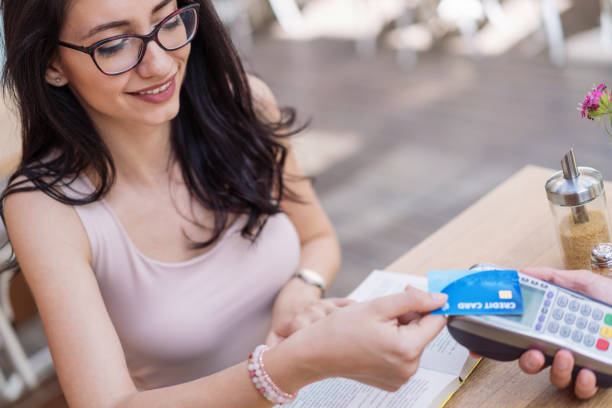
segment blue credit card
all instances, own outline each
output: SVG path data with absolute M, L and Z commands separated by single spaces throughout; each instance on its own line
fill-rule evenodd
M 517 270 L 489 270 L 481 271 L 459 270 L 438 270 L 427 272 L 428 292 L 440 292 L 448 295 L 448 300 L 446 305 L 432 312 L 432 314 L 453 315 L 466 315 L 470 314 L 479 315 L 497 314 L 510 315 L 523 315 L 523 303 Z

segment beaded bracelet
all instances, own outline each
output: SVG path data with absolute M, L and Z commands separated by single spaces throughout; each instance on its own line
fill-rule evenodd
M 249 357 L 247 366 L 252 382 L 261 395 L 269 401 L 275 404 L 282 405 L 291 402 L 296 398 L 297 394 L 292 394 L 282 391 L 272 380 L 265 370 L 263 358 L 264 353 L 270 348 L 265 345 L 259 345 Z

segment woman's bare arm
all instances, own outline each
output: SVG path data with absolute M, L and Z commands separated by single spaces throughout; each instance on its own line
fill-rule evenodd
M 75 408 L 236 407 L 268 407 L 272 405 L 259 394 L 251 383 L 245 362 L 204 378 L 173 386 L 147 391 L 137 390 L 129 374 L 125 357 L 118 336 L 108 315 L 89 261 L 91 257 L 87 237 L 74 209 L 59 203 L 39 192 L 11 194 L 5 201 L 5 213 L 9 235 L 20 264 L 38 305 L 62 388 L 70 406 Z M 445 319 L 439 316 L 428 315 L 404 325 L 399 324 L 398 317 L 412 311 L 426 312 L 440 307 L 446 299 L 412 289 L 404 293 L 350 306 L 312 324 L 266 352 L 265 366 L 272 379 L 285 391 L 294 392 L 308 383 L 330 376 L 343 376 L 388 390 L 396 390 L 415 372 L 423 347 L 444 327 Z
M 266 407 L 271 405 L 260 396 L 250 382 L 245 362 L 217 374 L 187 383 L 153 391 L 137 392 L 129 374 L 121 344 L 107 312 L 90 263 L 91 256 L 87 236 L 74 209 L 59 203 L 40 192 L 13 194 L 6 199 L 5 212 L 9 235 L 21 267 L 37 303 L 62 388 L 71 407 L 200 407 L 205 406 Z M 280 354 L 299 365 L 301 356 L 291 356 L 291 350 L 275 349 L 265 354 L 271 369 L 277 371 L 276 375 L 288 379 L 286 387 L 296 389 L 312 380 L 302 374 L 291 372 L 291 367 L 286 365 L 273 366 L 275 354 Z

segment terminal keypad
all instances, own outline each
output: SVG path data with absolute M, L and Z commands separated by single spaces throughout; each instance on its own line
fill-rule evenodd
M 542 330 L 566 338 L 570 338 L 573 342 L 581 344 L 589 348 L 593 347 L 602 351 L 608 351 L 612 338 L 612 313 L 607 313 L 600 309 L 578 299 L 574 299 L 563 293 L 559 293 L 555 300 L 553 291 L 547 291 L 537 322 L 536 330 Z

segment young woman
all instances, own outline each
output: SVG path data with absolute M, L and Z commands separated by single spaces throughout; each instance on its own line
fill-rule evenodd
M 36 299 L 62 387 L 71 407 L 262 407 L 288 400 L 305 384 L 331 376 L 343 376 L 392 391 L 414 374 L 422 350 L 444 325 L 445 319 L 425 313 L 441 306 L 446 299 L 416 291 L 353 305 L 343 299 L 319 299 L 339 267 L 340 257 L 336 236 L 308 181 L 299 173 L 287 136 L 294 121 L 291 110 L 280 111 L 269 89 L 260 81 L 247 76 L 209 1 L 184 2 L 173 0 L 23 0 L 3 2 L 7 59 L 4 79 L 20 110 L 23 143 L 23 159 L 2 198 L 3 215 L 17 259 Z M 257 344 L 265 342 L 272 348 L 259 347 L 248 365 L 246 359 Z

